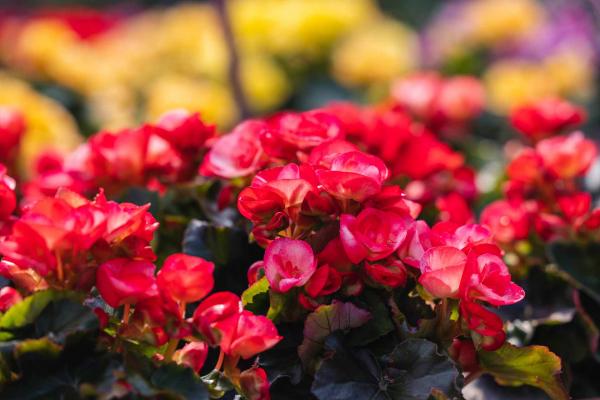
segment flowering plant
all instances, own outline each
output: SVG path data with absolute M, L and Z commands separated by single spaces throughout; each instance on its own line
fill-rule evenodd
M 481 111 L 478 81 L 465 77 L 445 80 L 430 73 L 397 85 L 391 98 L 380 105 L 363 107 L 343 102 L 305 112 L 288 112 L 242 122 L 229 133 L 219 134 L 197 115 L 178 110 L 165 114 L 158 122 L 117 132 L 100 131 L 64 158 L 48 152 L 40 157 L 35 174 L 17 185 L 6 168 L 1 171 L 0 212 L 0 274 L 6 281 L 0 293 L 0 339 L 7 349 L 2 353 L 1 390 L 9 397 L 71 393 L 75 396 L 219 398 L 232 391 L 249 400 L 295 397 L 307 398 L 459 398 L 465 386 L 488 374 L 500 385 L 537 387 L 555 400 L 568 398 L 559 358 L 545 346 L 515 346 L 499 309 L 522 302 L 526 292 L 511 274 L 517 265 L 525 269 L 537 260 L 533 254 L 519 254 L 519 243 L 534 230 L 541 240 L 569 239 L 597 241 L 598 216 L 575 182 L 596 156 L 595 146 L 580 134 L 548 137 L 584 118 L 579 110 L 555 100 L 515 111 L 511 120 L 536 146 L 522 149 L 509 165 L 505 199 L 488 204 L 477 224 L 472 206 L 477 196 L 472 168 L 445 140 L 466 133 L 473 118 Z M 435 92 L 429 102 L 416 104 L 411 97 L 411 85 L 425 85 Z M 437 92 L 446 90 L 469 101 L 453 103 Z M 510 262 L 515 253 L 524 258 L 521 265 Z

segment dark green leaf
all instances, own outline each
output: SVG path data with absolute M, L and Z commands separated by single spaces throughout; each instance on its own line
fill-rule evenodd
M 174 363 L 168 363 L 160 366 L 152 375 L 150 381 L 155 387 L 161 390 L 160 394 L 164 396 L 167 395 L 174 398 L 189 400 L 208 400 L 208 393 L 200 377 L 194 373 L 191 369 Z
M 267 373 L 270 382 L 273 382 L 283 377 L 288 377 L 291 384 L 295 385 L 299 383 L 302 378 L 302 368 L 298 354 L 298 347 L 303 340 L 302 325 L 294 324 L 281 324 L 277 326 L 279 334 L 284 337 L 276 346 L 269 350 L 260 354 L 259 359 L 259 364 Z
M 262 258 L 263 251 L 258 245 L 249 242 L 248 236 L 242 229 L 214 225 L 206 221 L 192 220 L 188 225 L 185 232 L 183 242 L 183 252 L 192 255 L 204 258 L 215 263 L 215 291 L 228 290 L 240 295 L 247 288 L 246 272 L 252 263 Z
M 34 322 L 51 301 L 69 298 L 75 298 L 76 296 L 68 292 L 60 292 L 52 290 L 46 290 L 34 294 L 26 298 L 9 309 L 0 319 L 0 341 L 10 340 L 18 336 L 17 333 L 26 328 Z
M 303 334 L 304 334 L 304 339 L 298 350 L 301 359 L 304 366 L 309 366 L 313 363 L 315 358 L 319 353 L 324 343 L 327 336 L 336 331 L 359 327 L 364 324 L 371 318 L 371 314 L 367 311 L 359 308 L 353 304 L 348 302 L 346 303 L 334 300 L 332 304 L 320 306 L 306 318 Z
M 554 242 L 548 248 L 550 258 L 560 269 L 574 280 L 574 283 L 597 301 L 600 302 L 600 243 L 591 243 L 584 245 L 574 243 Z
M 363 325 L 353 330 L 349 335 L 349 343 L 353 345 L 366 345 L 391 332 L 395 329 L 391 318 L 389 309 L 378 294 L 371 290 L 365 290 L 362 297 L 365 303 L 364 308 L 369 310 L 373 317 Z
M 377 361 L 372 354 L 363 349 L 350 349 L 343 346 L 339 338 L 334 335 L 327 339 L 326 346 L 335 353 L 330 359 L 326 359 L 316 373 L 312 389 L 313 394 L 320 400 L 340 400 L 361 399 L 384 400 L 412 400 L 427 399 L 433 394 L 439 397 L 441 393 L 450 396 L 458 396 L 460 392 L 457 383 L 461 374 L 450 359 L 437 353 L 435 344 L 424 339 L 408 339 L 397 346 L 394 351 Z
M 90 308 L 68 299 L 63 299 L 50 302 L 43 310 L 35 322 L 35 332 L 38 337 L 48 335 L 49 338 L 59 343 L 64 343 L 67 337 L 76 332 L 86 332 L 95 330 L 99 328 L 99 323 L 97 318 Z
M 569 397 L 560 378 L 561 366 L 561 359 L 544 346 L 537 346 L 517 347 L 506 342 L 500 349 L 492 352 L 482 351 L 478 352 L 480 364 L 484 372 L 491 374 L 499 384 L 509 386 L 529 385 L 542 389 L 553 399 L 568 399 Z

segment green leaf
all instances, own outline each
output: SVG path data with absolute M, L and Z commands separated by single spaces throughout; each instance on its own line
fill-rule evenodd
M 99 322 L 97 317 L 90 308 L 68 299 L 62 299 L 55 301 L 51 301 L 43 310 L 34 323 L 36 335 L 41 336 L 47 335 L 55 341 L 59 343 L 63 343 L 71 335 L 78 332 L 82 333 L 99 329 Z
M 302 324 L 294 324 L 284 323 L 277 326 L 278 332 L 283 338 L 276 346 L 260 354 L 258 361 L 260 366 L 264 368 L 271 383 L 281 378 L 288 377 L 291 384 L 296 385 L 302 380 L 302 368 L 297 350 L 303 339 Z
M 349 343 L 352 345 L 365 345 L 374 341 L 381 337 L 386 335 L 395 329 L 394 324 L 390 316 L 390 311 L 377 293 L 371 290 L 365 290 L 362 296 L 366 304 L 364 308 L 369 310 L 372 316 L 365 324 L 352 331 L 349 336 Z
M 244 308 L 255 313 L 264 313 L 268 309 L 269 299 L 269 283 L 266 277 L 262 277 L 243 292 L 241 297 Z
M 591 243 L 583 245 L 574 243 L 554 242 L 548 246 L 549 258 L 559 267 L 561 271 L 569 276 L 571 281 L 579 288 L 583 290 L 598 302 L 600 302 L 600 243 Z
M 202 379 L 189 368 L 172 363 L 168 363 L 160 366 L 152 375 L 150 380 L 155 387 L 161 390 L 161 395 L 170 395 L 175 398 L 190 400 L 208 400 L 208 393 Z
M 338 336 L 334 335 L 327 339 L 327 346 L 336 353 L 332 357 L 324 361 L 316 373 L 311 392 L 320 400 L 336 400 L 359 399 L 384 400 L 426 400 L 432 395 L 439 397 L 443 394 L 456 397 L 459 393 L 457 382 L 460 378 L 460 373 L 450 359 L 437 353 L 436 345 L 424 339 L 409 339 L 401 343 L 389 354 L 378 360 L 369 352 L 363 349 L 350 349 L 343 346 Z
M 12 307 L 4 314 L 0 318 L 0 341 L 10 340 L 18 336 L 18 331 L 23 329 L 34 322 L 51 301 L 68 298 L 75 298 L 77 295 L 67 292 L 60 292 L 52 290 L 46 290 L 34 294 L 26 298 Z
M 304 366 L 309 366 L 320 351 L 324 343 L 327 336 L 336 331 L 359 327 L 364 324 L 371 318 L 371 314 L 367 311 L 359 308 L 350 302 L 346 303 L 334 300 L 332 304 L 319 306 L 316 310 L 307 317 L 304 327 L 304 340 L 298 349 L 298 353 Z
M 561 360 L 545 346 L 538 346 L 517 347 L 506 342 L 500 349 L 490 352 L 482 350 L 478 352 L 480 364 L 484 372 L 491 374 L 498 384 L 510 386 L 530 385 L 544 390 L 554 400 L 570 399 L 560 377 L 561 367 Z

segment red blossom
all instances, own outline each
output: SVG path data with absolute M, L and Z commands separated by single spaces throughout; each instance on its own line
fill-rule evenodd
M 330 170 L 322 169 L 316 171 L 319 182 L 323 189 L 333 196 L 340 199 L 351 199 L 360 202 L 373 195 L 377 194 L 381 189 L 382 184 L 388 177 L 389 171 L 385 165 L 379 158 L 357 151 L 354 151 L 340 154 L 332 160 Z
M 240 385 L 245 398 L 249 400 L 270 400 L 271 398 L 269 390 L 270 386 L 265 370 L 258 367 L 253 367 L 240 373 Z
M 321 296 L 325 296 L 334 293 L 340 289 L 342 281 L 342 276 L 337 270 L 327 265 L 323 265 L 318 268 L 305 286 L 305 290 L 307 294 L 314 298 Z
M 572 128 L 577 126 L 584 122 L 587 117 L 584 109 L 561 99 L 553 98 L 545 98 L 538 101 L 520 106 L 514 109 L 510 115 L 510 123 L 519 132 L 535 141 L 540 140 L 558 133 L 568 128 Z
M 4 313 L 15 304 L 22 300 L 20 293 L 15 289 L 11 287 L 7 286 L 0 289 L 0 312 Z
M 220 345 L 222 350 L 226 353 L 234 357 L 238 356 L 244 359 L 248 359 L 276 345 L 282 338 L 278 333 L 276 328 L 272 321 L 265 316 L 255 315 L 248 311 L 244 310 L 237 316 L 237 322 L 231 342 L 221 341 Z
M 256 172 L 267 163 L 267 158 L 260 141 L 260 137 L 262 133 L 267 127 L 263 121 L 257 120 L 249 120 L 240 124 L 230 133 L 217 138 L 206 155 L 199 169 L 200 174 L 206 176 L 215 176 L 228 179 L 248 176 Z
M 214 283 L 213 274 L 214 268 L 214 264 L 199 257 L 176 253 L 171 255 L 166 258 L 162 267 L 157 275 L 157 284 L 162 293 L 181 303 L 189 303 L 197 301 L 203 298 L 213 289 Z
M 519 286 L 512 282 L 510 272 L 501 257 L 501 251 L 497 246 L 490 244 L 482 244 L 473 247 L 467 257 L 466 266 L 460 282 L 460 296 L 467 301 L 480 300 L 495 306 L 509 305 L 518 302 L 524 298 L 525 294 L 524 290 Z
M 466 322 L 469 329 L 473 330 L 475 334 L 479 335 L 480 344 L 483 349 L 489 351 L 493 351 L 498 349 L 504 344 L 506 337 L 503 327 L 503 323 L 500 317 L 488 310 L 478 303 L 472 302 L 460 302 L 460 309 L 461 315 Z
M 0 163 L 0 221 L 5 220 L 12 214 L 16 207 L 17 201 L 15 193 L 16 183 L 11 177 L 6 174 L 7 172 L 6 167 Z
M 542 158 L 546 169 L 556 177 L 563 179 L 571 179 L 585 174 L 596 157 L 597 153 L 596 147 L 593 141 L 586 139 L 581 132 L 576 132 L 569 135 L 553 137 L 540 141 L 536 146 L 536 150 Z
M 530 229 L 530 219 L 528 213 L 521 204 L 516 204 L 503 200 L 498 200 L 491 203 L 482 211 L 481 218 L 481 223 L 489 227 L 495 239 L 502 243 L 512 243 L 517 240 L 521 240 L 526 238 Z
M 395 288 L 406 285 L 407 275 L 406 267 L 400 261 L 396 260 L 388 264 L 370 263 L 365 263 L 364 269 L 367 276 L 375 283 L 390 288 Z
M 393 213 L 378 210 L 371 208 L 365 208 L 357 217 L 347 214 L 343 214 L 340 219 L 340 237 L 347 256 L 354 263 L 358 263 L 363 260 L 375 261 L 383 259 L 393 253 L 399 248 L 406 237 L 411 220 L 409 217 L 403 217 Z
M 126 304 L 134 304 L 141 300 L 155 296 L 159 293 L 154 275 L 155 267 L 152 263 L 145 261 L 137 261 L 124 258 L 119 258 L 108 261 L 98 267 L 96 277 L 96 286 L 100 294 L 107 304 L 114 308 Z
M 203 366 L 207 357 L 208 353 L 208 347 L 206 343 L 202 342 L 190 342 L 186 343 L 184 347 L 174 353 L 173 358 L 175 362 L 179 364 L 184 365 L 192 369 L 194 372 L 199 373 Z
M 201 333 L 209 345 L 217 345 L 221 343 L 227 344 L 231 342 L 237 322 L 237 317 L 242 311 L 242 304 L 240 298 L 232 292 L 218 292 L 211 295 L 202 301 L 195 310 L 192 318 L 194 327 Z

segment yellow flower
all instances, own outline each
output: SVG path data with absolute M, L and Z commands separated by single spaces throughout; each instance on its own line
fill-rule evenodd
M 0 105 L 9 105 L 18 108 L 24 115 L 27 127 L 21 146 L 19 161 L 22 172 L 27 175 L 30 171 L 36 158 L 42 151 L 51 149 L 63 153 L 70 151 L 76 147 L 82 140 L 80 136 L 75 122 L 69 113 L 61 105 L 49 98 L 41 95 L 33 90 L 27 83 L 3 74 L 0 77 Z
M 500 42 L 522 38 L 531 33 L 534 29 L 538 27 L 545 17 L 543 8 L 534 0 L 477 0 L 469 2 L 466 11 L 465 21 L 454 21 L 455 24 L 464 23 L 471 27 L 471 35 L 475 41 L 485 45 L 493 45 Z
M 238 114 L 233 97 L 227 87 L 215 81 L 196 79 L 182 75 L 167 75 L 158 79 L 148 87 L 146 95 L 147 97 L 146 120 L 154 120 L 167 111 L 178 108 L 182 108 L 192 112 L 200 112 L 204 120 L 223 126 L 229 126 L 234 122 Z
M 419 49 L 416 35 L 407 26 L 395 21 L 382 19 L 363 26 L 352 33 L 335 48 L 333 55 L 333 73 L 336 79 L 347 86 L 359 86 L 377 84 L 384 84 L 415 69 L 419 63 Z
M 558 94 L 558 87 L 544 66 L 538 63 L 521 60 L 503 60 L 492 65 L 485 73 L 483 79 L 487 91 L 488 105 L 490 110 L 499 114 L 504 114 L 508 112 L 515 106 L 530 101 L 544 97 Z
M 577 47 L 574 43 L 553 53 L 542 61 L 552 81 L 557 87 L 559 94 L 569 97 L 574 97 L 580 100 L 588 100 L 594 93 L 594 89 L 595 67 L 590 49 Z
M 266 51 L 273 54 L 285 56 L 303 56 L 312 57 L 320 55 L 326 50 L 340 37 L 352 29 L 359 23 L 372 18 L 378 14 L 374 0 L 234 0 L 229 3 L 234 29 L 242 48 L 249 50 Z

